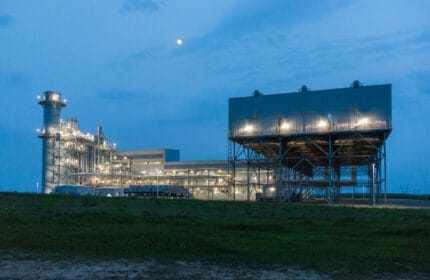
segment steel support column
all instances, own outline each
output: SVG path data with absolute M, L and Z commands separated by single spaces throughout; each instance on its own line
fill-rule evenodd
M 329 198 L 329 202 L 330 204 L 334 204 L 334 199 L 335 193 L 333 189 L 333 154 L 332 139 L 332 135 L 330 132 L 328 136 L 329 137 L 328 146 L 329 149 L 328 154 L 328 166 L 329 164 L 328 171 L 328 182 Z
M 384 134 L 383 147 L 383 153 L 384 153 L 383 157 L 384 165 L 384 204 L 387 204 L 387 185 L 386 187 L 387 181 L 387 174 L 386 157 L 386 142 L 385 140 L 386 138 Z
M 276 194 L 278 198 L 283 198 L 281 197 L 282 183 L 282 139 L 279 135 L 278 142 L 279 140 L 278 145 L 279 145 L 278 150 L 278 167 L 277 182 L 276 187 L 277 185 Z

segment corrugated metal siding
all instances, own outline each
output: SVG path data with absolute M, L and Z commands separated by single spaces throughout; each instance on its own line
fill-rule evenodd
M 328 128 L 318 126 L 320 121 L 326 122 L 330 114 L 334 131 L 345 131 L 359 129 L 391 129 L 391 85 L 387 85 L 365 86 L 357 88 L 348 88 L 279 94 L 234 98 L 229 98 L 229 131 L 230 137 L 252 135 L 266 135 L 279 134 L 279 123 L 289 123 L 289 129 L 281 130 L 281 134 L 297 134 L 313 132 L 322 132 Z M 359 120 L 365 118 L 369 121 L 365 125 L 358 125 Z M 251 126 L 253 131 L 246 130 L 245 125 Z

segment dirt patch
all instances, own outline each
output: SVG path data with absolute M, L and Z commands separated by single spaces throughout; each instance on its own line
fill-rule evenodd
M 302 270 L 290 267 L 271 270 L 245 267 L 230 267 L 200 262 L 185 262 L 179 261 L 167 263 L 162 263 L 155 261 L 131 262 L 124 259 L 95 261 L 75 258 L 67 260 L 42 259 L 19 256 L 2 256 L 0 259 L 0 279 L 263 279 L 267 280 L 296 279 L 330 279 L 329 276 L 310 270 Z
M 200 262 L 186 262 L 182 261 L 168 262 L 159 262 L 154 260 L 137 262 L 124 259 L 112 260 L 95 260 L 80 258 L 72 258 L 59 260 L 55 259 L 35 258 L 28 255 L 19 255 L 9 256 L 0 254 L 0 280 L 37 279 L 46 279 L 50 280 L 59 279 L 69 280 L 75 279 L 172 279 L 200 279 L 207 280 L 224 279 L 228 280 L 239 279 L 277 280 L 290 279 L 308 280 L 313 279 L 333 279 L 330 275 L 311 270 L 303 270 L 296 267 L 280 267 L 276 269 L 271 269 L 242 266 L 230 266 Z M 383 273 L 376 275 L 366 275 L 365 279 L 374 279 L 393 280 L 410 279 L 415 280 L 430 279 L 430 273 L 409 273 Z M 349 279 L 363 279 L 362 276 L 348 274 Z M 336 273 L 334 278 L 345 279 L 345 272 L 341 274 Z

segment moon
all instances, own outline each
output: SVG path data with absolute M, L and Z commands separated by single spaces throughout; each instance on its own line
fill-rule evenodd
M 180 46 L 180 44 L 181 46 L 183 42 L 182 39 L 179 38 L 176 40 L 176 44 Z

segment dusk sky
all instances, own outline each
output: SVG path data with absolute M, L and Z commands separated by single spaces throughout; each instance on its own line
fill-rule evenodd
M 393 131 L 387 143 L 388 191 L 430 192 L 430 1 L 374 1 L 339 1 L 202 0 L 111 0 L 107 1 L 95 0 L 0 0 L 0 190 L 36 191 L 36 183 L 41 181 L 42 144 L 35 131 L 42 126 L 42 110 L 35 97 L 46 90 L 59 90 L 68 101 L 62 118 L 77 117 L 82 131 L 94 133 L 97 125 L 102 125 L 105 135 L 122 149 L 180 148 L 182 160 L 227 159 L 227 109 L 229 97 L 249 96 L 256 88 L 265 94 L 296 91 L 304 83 L 313 90 L 346 87 L 357 79 L 365 85 L 392 83 Z M 183 40 L 182 46 L 175 43 L 179 37 Z

